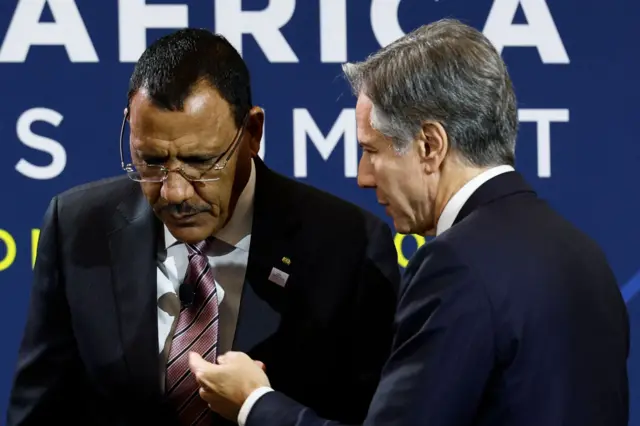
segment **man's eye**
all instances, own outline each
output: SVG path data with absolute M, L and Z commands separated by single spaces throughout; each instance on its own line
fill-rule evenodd
M 368 146 L 363 144 L 359 144 L 360 148 L 365 153 L 371 154 L 375 152 L 375 150 Z
M 189 161 L 189 163 L 194 164 L 204 164 L 202 165 L 210 164 L 212 163 L 214 159 L 212 158 L 200 158 L 198 159 L 194 159 Z
M 161 165 L 164 163 L 165 159 L 161 158 L 149 157 L 144 157 L 143 159 L 144 163 L 148 164 L 149 165 Z
M 215 160 L 215 157 L 209 156 L 211 155 L 208 155 L 204 156 L 191 156 L 179 157 L 179 161 L 180 160 L 187 164 L 197 165 L 210 164 Z

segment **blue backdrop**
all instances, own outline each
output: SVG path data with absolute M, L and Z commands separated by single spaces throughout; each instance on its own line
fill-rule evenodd
M 175 28 L 187 26 L 204 27 L 225 34 L 242 53 L 252 72 L 254 101 L 267 111 L 262 156 L 270 167 L 339 195 L 383 216 L 372 193 L 358 189 L 355 181 L 358 153 L 353 109 L 354 100 L 340 74 L 340 62 L 358 60 L 417 26 L 442 17 L 457 17 L 481 30 L 496 44 L 508 64 L 518 94 L 521 125 L 517 151 L 517 166 L 544 198 L 571 221 L 594 237 L 606 251 L 628 305 L 632 327 L 632 351 L 629 363 L 632 409 L 631 426 L 640 426 L 640 295 L 640 258 L 637 245 L 640 239 L 638 183 L 640 116 L 638 109 L 640 64 L 638 53 L 640 2 L 613 0 L 606 3 L 589 0 L 448 0 L 175 0 L 167 1 L 119 0 L 0 0 L 0 120 L 0 175 L 5 186 L 0 219 L 0 327 L 3 336 L 0 357 L 0 411 L 3 421 L 16 355 L 26 313 L 34 252 L 42 216 L 51 196 L 77 184 L 119 173 L 118 132 L 133 64 L 149 42 Z M 396 237 L 401 267 L 424 239 L 398 236 Z

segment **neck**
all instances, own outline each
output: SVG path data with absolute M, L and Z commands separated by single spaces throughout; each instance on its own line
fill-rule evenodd
M 446 205 L 455 194 L 468 182 L 488 169 L 469 166 L 458 161 L 452 161 L 444 164 L 441 173 L 440 181 L 436 196 L 434 212 L 433 232 L 435 232 L 438 222 Z

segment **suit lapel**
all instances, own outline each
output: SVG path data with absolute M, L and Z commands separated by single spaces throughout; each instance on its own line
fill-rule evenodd
M 286 187 L 292 183 L 269 170 L 259 158 L 255 158 L 256 172 L 256 185 L 251 242 L 246 275 L 241 300 L 233 346 L 234 350 L 249 352 L 255 349 L 259 344 L 268 340 L 278 329 L 282 313 L 286 310 L 286 300 L 285 295 L 295 284 L 295 270 L 299 268 L 301 262 L 297 262 L 294 251 L 294 238 L 300 222 L 295 207 L 298 200 L 294 201 L 294 187 Z M 275 272 L 280 278 L 271 275 Z M 282 282 L 287 274 L 286 283 Z
M 123 356 L 128 370 L 129 378 L 128 383 L 145 393 L 160 395 L 160 372 L 157 324 L 156 277 L 155 262 L 157 251 L 158 222 L 136 183 L 132 185 L 131 196 L 124 200 L 117 208 L 115 226 L 109 235 L 114 292 L 116 298 L 118 319 L 120 324 L 120 343 Z
M 473 193 L 465 203 L 454 221 L 454 225 L 461 221 L 475 210 L 480 207 L 501 198 L 521 193 L 530 193 L 535 194 L 534 190 L 531 188 L 520 173 L 512 171 L 494 177 L 483 184 Z

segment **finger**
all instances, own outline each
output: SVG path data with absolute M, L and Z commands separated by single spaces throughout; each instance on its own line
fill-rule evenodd
M 197 376 L 196 374 L 196 381 L 200 387 L 200 389 L 205 391 L 206 392 L 212 392 L 212 388 L 208 384 L 204 375 L 200 373 L 199 372 Z
M 215 370 L 211 370 L 205 371 L 199 370 L 194 373 L 197 382 L 202 389 L 207 392 L 212 392 L 216 388 L 215 384 L 218 379 L 218 372 Z
M 208 390 L 203 387 L 200 387 L 199 392 L 199 394 L 200 398 L 208 402 L 207 400 Z M 209 402 L 209 407 L 211 406 Z
M 192 370 L 197 382 L 203 387 L 210 392 L 215 393 L 219 387 L 219 383 L 225 381 L 225 377 L 229 376 L 229 371 L 234 367 L 209 363 L 205 361 L 205 365 L 201 368 L 197 365 L 195 370 Z
M 218 364 L 223 364 L 234 363 L 246 358 L 251 359 L 245 353 L 239 352 L 229 351 L 224 354 L 219 356 L 218 356 L 217 360 Z
M 207 371 L 213 364 L 210 363 L 202 358 L 199 354 L 194 352 L 189 352 L 189 366 L 192 372 L 195 374 L 199 371 Z
M 210 392 L 203 388 L 200 388 L 198 392 L 201 399 L 206 402 L 209 409 L 217 413 L 217 409 L 224 405 L 224 401 L 219 398 L 215 393 Z
M 205 388 L 201 387 L 199 390 L 199 396 L 203 401 L 207 403 L 209 409 L 213 411 L 214 409 L 211 403 L 215 400 L 212 397 L 212 393 L 210 392 Z
M 233 351 L 228 351 L 223 354 L 219 355 L 217 358 L 218 361 L 223 363 L 226 362 L 234 362 L 243 357 L 248 357 L 245 353 L 241 352 Z

